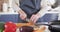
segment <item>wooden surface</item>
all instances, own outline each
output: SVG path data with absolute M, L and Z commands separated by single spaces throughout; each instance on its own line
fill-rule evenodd
M 38 28 L 32 32 L 44 32 L 46 28 L 47 27 L 40 27 L 42 28 Z
M 30 23 L 17 23 L 16 26 L 17 24 L 17 28 L 19 28 L 23 26 L 34 26 L 34 24 Z M 38 27 L 34 28 L 34 31 L 32 32 L 44 32 L 46 28 L 47 27 L 43 26 L 39 28 Z

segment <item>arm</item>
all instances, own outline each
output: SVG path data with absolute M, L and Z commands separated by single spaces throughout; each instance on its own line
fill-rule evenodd
M 13 9 L 20 14 L 20 18 L 24 20 L 27 16 L 25 12 L 15 3 L 13 5 Z
M 48 4 L 46 1 L 46 0 L 45 1 L 43 0 L 41 2 L 41 9 L 37 14 L 33 14 L 30 19 L 32 21 L 33 21 L 35 24 L 37 20 L 46 14 L 47 11 L 48 13 L 48 10 L 52 9 L 50 5 L 46 5 Z
M 45 0 L 46 1 L 42 0 L 41 3 L 41 5 L 42 9 L 36 14 L 40 14 L 40 18 L 41 17 L 47 12 L 49 11 L 47 10 L 52 10 L 52 7 L 50 6 L 54 5 L 56 0 L 47 0 L 49 1 Z

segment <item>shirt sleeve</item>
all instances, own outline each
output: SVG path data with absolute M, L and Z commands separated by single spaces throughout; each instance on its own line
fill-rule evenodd
M 21 10 L 19 6 L 20 5 L 16 5 L 19 3 L 16 3 L 16 1 L 13 1 L 12 8 L 15 10 L 13 11 L 17 11 Z M 17 1 L 17 2 L 18 2 L 19 1 Z
M 41 3 L 41 5 L 42 9 L 38 12 L 40 15 L 40 17 L 44 16 L 46 13 L 47 12 L 49 11 L 47 10 L 51 10 L 51 8 L 52 10 L 51 5 L 55 3 L 55 1 L 54 0 L 50 1 L 52 0 L 44 0 L 46 1 L 42 0 Z M 52 2 L 53 2 L 53 3 L 52 4 Z

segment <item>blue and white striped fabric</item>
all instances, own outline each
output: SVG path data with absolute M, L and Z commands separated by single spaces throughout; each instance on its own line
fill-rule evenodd
M 37 23 L 40 22 L 47 22 L 55 20 L 58 20 L 58 13 L 46 13 L 43 17 L 39 18 L 39 21 L 38 19 Z

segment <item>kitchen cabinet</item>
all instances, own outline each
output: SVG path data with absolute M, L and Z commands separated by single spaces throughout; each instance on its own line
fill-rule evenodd
M 0 13 L 2 10 L 2 5 L 4 1 L 5 0 L 0 0 Z

